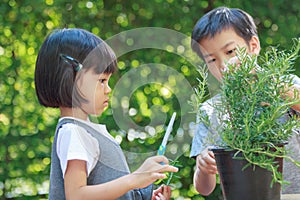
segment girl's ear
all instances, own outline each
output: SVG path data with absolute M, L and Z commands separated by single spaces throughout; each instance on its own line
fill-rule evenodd
M 253 54 L 258 55 L 260 51 L 260 42 L 258 37 L 256 36 L 252 36 L 251 40 L 249 42 L 250 53 Z

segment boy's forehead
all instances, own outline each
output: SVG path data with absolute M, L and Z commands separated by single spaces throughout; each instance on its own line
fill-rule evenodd
M 247 45 L 244 39 L 238 35 L 236 33 L 231 27 L 230 29 L 226 29 L 216 34 L 212 37 L 206 37 L 202 39 L 199 41 L 200 49 L 202 53 L 204 56 L 207 55 L 211 54 L 213 52 L 224 49 L 229 46 L 232 45 L 246 46 Z

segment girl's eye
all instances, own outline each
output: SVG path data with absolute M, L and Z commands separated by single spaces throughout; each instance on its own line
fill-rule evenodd
M 105 83 L 106 79 L 99 79 L 100 84 L 101 83 Z

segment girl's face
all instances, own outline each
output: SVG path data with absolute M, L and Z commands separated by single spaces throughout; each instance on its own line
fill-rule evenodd
M 237 47 L 242 48 L 246 48 L 249 53 L 258 55 L 260 50 L 260 46 L 259 39 L 255 36 L 252 37 L 248 45 L 243 38 L 237 35 L 235 31 L 231 28 L 224 30 L 217 34 L 212 38 L 205 38 L 200 41 L 200 49 L 202 53 L 209 70 L 216 79 L 220 81 L 223 75 L 223 71 L 227 69 L 227 64 L 229 63 L 233 64 L 239 61 L 235 58 L 236 54 L 235 51 Z
M 103 73 L 99 74 L 95 74 L 92 69 L 87 71 L 85 69 L 77 82 L 79 90 L 81 94 L 88 102 L 83 102 L 81 105 L 81 109 L 85 114 L 90 115 L 100 115 L 108 105 L 109 103 L 109 96 L 108 96 L 111 91 L 111 88 L 110 88 L 108 83 L 111 76 L 111 74 L 105 74 Z

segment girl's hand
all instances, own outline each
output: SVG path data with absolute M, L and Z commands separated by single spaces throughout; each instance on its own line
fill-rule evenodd
M 170 200 L 171 196 L 171 190 L 170 186 L 163 185 L 158 188 L 159 189 L 154 190 L 152 198 L 152 200 Z
M 209 149 L 206 149 L 200 153 L 197 157 L 196 162 L 197 167 L 202 173 L 211 174 L 216 174 L 218 173 L 215 158 L 213 152 L 208 150 Z
M 145 160 L 143 164 L 134 172 L 131 175 L 133 179 L 131 183 L 132 185 L 133 183 L 133 188 L 143 188 L 149 185 L 155 181 L 159 179 L 163 179 L 167 176 L 163 173 L 166 172 L 177 172 L 178 168 L 168 165 L 168 159 L 164 156 L 154 156 Z M 165 163 L 163 164 L 160 163 Z

